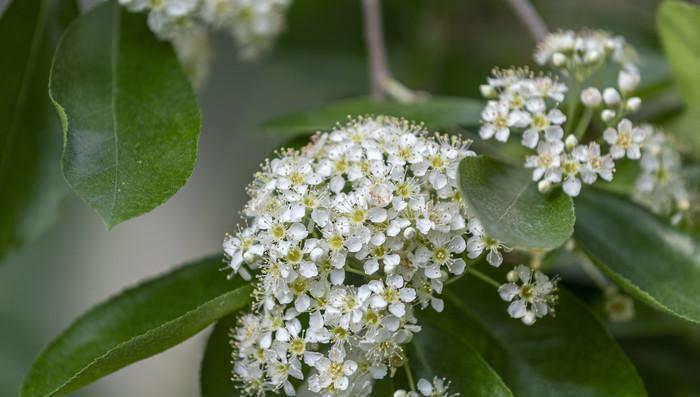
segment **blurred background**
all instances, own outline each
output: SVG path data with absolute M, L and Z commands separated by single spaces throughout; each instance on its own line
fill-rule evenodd
M 255 63 L 238 62 L 232 42 L 224 35 L 212 36 L 213 58 L 209 80 L 200 93 L 203 121 L 198 164 L 189 182 L 169 202 L 154 211 L 106 231 L 96 213 L 74 196 L 70 194 L 55 225 L 38 240 L 9 256 L 0 270 L 0 396 L 15 396 L 24 374 L 41 349 L 83 311 L 130 285 L 192 259 L 219 252 L 224 233 L 234 229 L 246 198 L 244 190 L 261 161 L 284 140 L 259 132 L 258 125 L 272 117 L 350 96 L 366 95 L 367 81 L 359 0 L 295 0 L 288 16 L 287 31 L 272 54 Z M 397 78 L 411 88 L 437 94 L 478 97 L 478 87 L 492 67 L 529 63 L 534 43 L 504 0 L 384 0 L 384 18 L 391 65 Z M 550 28 L 602 28 L 624 35 L 645 54 L 646 61 L 662 78 L 665 72 L 654 28 L 654 12 L 658 2 L 649 0 L 545 0 L 533 1 Z M 207 330 L 182 345 L 109 376 L 73 395 L 78 396 L 151 396 L 190 397 L 198 395 L 199 364 Z M 0 10 L 8 1 L 0 0 Z

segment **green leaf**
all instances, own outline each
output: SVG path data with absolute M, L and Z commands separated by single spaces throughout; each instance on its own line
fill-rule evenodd
M 78 15 L 78 7 L 75 0 L 13 0 L 0 18 L 0 51 L 3 55 L 0 64 L 0 156 L 0 243 L 0 260 L 8 250 L 16 248 L 33 239 L 46 230 L 57 216 L 59 205 L 67 190 L 60 172 L 59 161 L 61 141 L 59 120 L 51 109 L 51 104 L 46 92 L 52 55 L 61 34 L 73 18 Z
M 475 214 L 482 222 L 485 229 L 490 236 L 503 242 L 510 247 L 550 249 L 560 246 L 571 236 L 575 219 L 572 200 L 560 190 L 548 195 L 540 193 L 531 179 L 531 172 L 521 167 L 514 167 L 487 157 L 469 157 L 462 160 L 459 166 L 459 181 L 461 194 Z
M 405 118 L 409 120 L 424 123 L 428 129 L 436 129 L 460 126 L 474 126 L 479 125 L 483 102 L 478 100 L 452 97 L 434 97 L 423 101 L 412 103 L 403 103 L 383 101 L 377 101 L 364 98 L 356 98 L 343 100 L 316 109 L 291 114 L 274 119 L 262 125 L 263 131 L 275 133 L 292 135 L 307 134 L 331 129 L 339 122 L 344 122 L 350 116 L 362 116 L 367 114 L 392 116 Z
M 603 271 L 614 281 L 629 293 L 657 308 L 693 322 L 700 322 L 700 243 L 690 236 L 679 231 L 642 208 L 615 194 L 590 189 L 579 197 L 576 208 L 578 221 L 575 233 L 576 240 Z
M 129 364 L 156 354 L 176 345 L 197 333 L 218 319 L 248 305 L 253 288 L 238 278 L 234 281 L 227 280 L 226 274 L 219 271 L 222 265 L 220 256 L 201 260 L 181 267 L 170 273 L 144 283 L 125 291 L 92 309 L 76 320 L 68 329 L 52 342 L 33 364 L 22 386 L 21 397 L 45 397 L 61 395 L 78 389 Z
M 200 389 L 201 397 L 238 397 L 240 393 L 232 379 L 232 372 L 233 368 L 232 359 L 233 350 L 230 341 L 229 332 L 237 323 L 237 315 L 231 315 L 219 320 L 216 324 L 207 342 L 201 366 L 200 375 Z
M 62 119 L 65 133 L 63 168 L 65 178 L 80 197 L 98 212 L 109 229 L 125 220 L 150 211 L 167 200 L 186 182 L 195 164 L 200 123 L 197 101 L 170 44 L 158 40 L 148 28 L 145 15 L 126 12 L 113 0 L 99 5 L 73 23 L 64 35 L 55 56 L 50 83 L 50 94 Z
M 641 397 L 647 395 L 635 369 L 614 340 L 587 307 L 566 291 L 560 291 L 560 299 L 557 309 L 557 316 L 540 319 L 532 326 L 526 326 L 517 320 L 509 318 L 506 311 L 508 303 L 501 300 L 495 288 L 483 281 L 468 277 L 449 287 L 445 294 L 446 306 L 444 313 L 429 313 L 429 321 L 440 321 L 449 335 L 442 338 L 453 341 L 461 339 L 473 346 L 498 373 L 515 396 L 522 397 L 566 396 L 571 397 L 589 396 L 604 397 Z
M 697 132 L 697 123 L 700 118 L 700 76 L 697 72 L 700 68 L 700 7 L 689 3 L 676 1 L 667 1 L 660 5 L 657 16 L 657 29 L 675 80 L 676 85 L 686 104 L 686 111 L 675 118 L 667 125 L 668 130 L 682 137 L 683 141 L 691 145 L 696 155 L 700 150 L 700 136 Z
M 469 344 L 469 340 L 463 334 L 457 335 L 452 335 L 442 330 L 441 326 L 448 329 L 452 326 L 459 330 L 463 317 L 448 317 L 438 314 L 424 319 L 419 316 L 422 329 L 415 337 L 408 350 L 410 364 L 416 377 L 431 380 L 435 377 L 445 378 L 451 382 L 449 392 L 458 393 L 463 397 L 476 397 L 480 396 L 489 397 L 510 397 L 514 396 L 498 375 Z M 453 322 L 453 325 L 445 325 L 446 322 Z
M 700 67 L 700 7 L 686 2 L 674 1 L 666 1 L 660 5 L 657 16 L 657 29 L 678 88 L 686 102 L 690 105 L 700 104 L 700 76 L 697 72 Z

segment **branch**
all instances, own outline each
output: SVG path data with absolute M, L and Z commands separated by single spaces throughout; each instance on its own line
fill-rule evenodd
M 530 33 L 537 42 L 542 41 L 548 33 L 548 29 L 543 20 L 529 0 L 508 0 L 521 21 L 530 32 Z
M 371 81 L 371 97 L 378 99 L 384 97 L 385 86 L 391 77 L 387 62 L 386 50 L 384 42 L 381 11 L 380 6 L 380 0 L 362 0 L 363 8 L 365 38 L 368 51 L 368 64 Z

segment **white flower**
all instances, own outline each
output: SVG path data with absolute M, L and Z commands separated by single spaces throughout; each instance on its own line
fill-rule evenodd
M 602 102 L 602 94 L 597 88 L 593 87 L 588 87 L 581 91 L 581 102 L 587 107 L 591 108 L 595 108 L 599 106 Z
M 634 71 L 621 70 L 618 75 L 618 86 L 620 90 L 623 94 L 628 94 L 634 91 L 637 87 L 640 81 L 640 76 L 638 72 Z
M 444 378 L 434 377 L 432 382 L 422 378 L 417 382 L 417 389 L 423 396 L 428 397 L 448 397 L 459 396 L 459 393 L 451 394 L 448 391 L 450 383 L 445 380 Z
M 508 103 L 504 102 L 489 101 L 482 113 L 482 118 L 483 124 L 479 132 L 481 139 L 491 139 L 492 137 L 501 142 L 506 142 L 510 135 L 510 128 L 514 127 L 521 126 L 527 123 L 527 115 L 523 112 L 519 110 L 512 111 Z
M 592 142 L 587 146 L 580 146 L 573 150 L 573 154 L 579 162 L 583 163 L 583 167 L 579 170 L 583 183 L 592 184 L 597 180 L 598 176 L 607 181 L 612 181 L 615 169 L 615 165 L 611 154 L 601 155 L 600 147 L 597 142 Z
M 511 303 L 508 308 L 508 312 L 511 317 L 521 319 L 524 324 L 528 325 L 532 325 L 537 319 L 553 313 L 553 309 L 557 299 L 556 294 L 557 290 L 556 285 L 556 280 L 552 281 L 543 273 L 539 271 L 533 271 L 529 267 L 522 265 L 518 265 L 515 269 L 509 272 L 507 276 L 509 283 L 501 285 L 498 290 L 502 299 Z
M 474 259 L 480 256 L 485 251 L 487 251 L 486 259 L 488 263 L 495 267 L 499 267 L 503 261 L 503 256 L 499 250 L 509 250 L 503 243 L 487 235 L 483 226 L 479 220 L 473 217 L 469 222 L 467 227 L 471 235 L 467 242 L 466 248 L 470 259 Z
M 345 360 L 346 354 L 343 348 L 333 347 L 330 351 L 328 357 L 321 357 L 315 362 L 314 367 L 319 373 L 309 377 L 309 390 L 313 392 L 320 392 L 328 388 L 332 385 L 335 390 L 346 390 L 349 385 L 349 376 L 353 375 L 359 366 L 354 360 Z
M 532 177 L 533 181 L 538 181 L 543 180 L 547 182 L 556 183 L 561 182 L 561 156 L 564 146 L 563 142 L 557 141 L 551 142 L 540 142 L 537 148 L 537 155 L 527 156 L 525 164 L 525 168 L 533 168 L 533 172 Z
M 604 131 L 603 136 L 605 140 L 610 146 L 610 153 L 614 159 L 626 157 L 635 160 L 641 157 L 640 145 L 645 140 L 646 136 L 645 130 L 641 128 L 633 126 L 632 122 L 627 119 L 623 119 L 618 124 L 617 128 L 609 128 Z

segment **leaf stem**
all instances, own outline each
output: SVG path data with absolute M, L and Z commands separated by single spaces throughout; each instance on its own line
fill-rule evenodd
M 481 280 L 495 287 L 499 287 L 500 285 L 498 282 L 489 276 L 473 268 L 469 268 L 468 271 L 470 273 Z
M 388 65 L 382 23 L 380 0 L 362 0 L 363 10 L 365 39 L 368 52 L 368 66 L 371 80 L 370 84 L 371 96 L 375 99 L 382 99 L 384 96 L 386 83 L 391 77 Z
M 594 264 L 587 254 L 579 250 L 578 249 L 577 256 L 580 258 L 581 268 L 586 274 L 593 282 L 596 286 L 604 292 L 609 288 L 610 283 L 605 276 Z
M 586 108 L 581 118 L 578 123 L 574 133 L 575 137 L 580 141 L 581 141 L 585 134 L 592 118 L 594 111 L 595 110 L 591 108 L 587 107 Z
M 521 21 L 525 26 L 536 41 L 542 41 L 548 33 L 548 29 L 540 15 L 529 0 L 508 0 L 511 6 Z
M 415 382 L 413 374 L 409 364 L 408 358 L 407 357 L 404 364 L 404 368 L 411 391 L 415 392 L 416 390 Z

